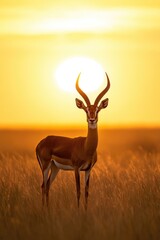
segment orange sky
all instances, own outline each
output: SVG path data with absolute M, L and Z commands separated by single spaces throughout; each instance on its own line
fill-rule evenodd
M 160 5 L 159 1 L 130 1 L 129 5 L 127 1 L 104 1 L 78 1 L 75 5 L 75 1 L 19 1 L 0 1 L 0 79 L 1 83 L 0 92 L 0 106 L 1 112 L 0 123 L 0 127 L 54 127 L 61 125 L 68 127 L 73 125 L 77 126 L 86 124 L 86 118 L 85 113 L 77 108 L 75 104 L 75 97 L 81 98 L 76 92 L 68 93 L 59 88 L 55 80 L 55 73 L 58 65 L 66 59 L 75 56 L 84 56 L 95 60 L 100 63 L 107 72 L 110 78 L 111 84 L 111 88 L 107 95 L 110 99 L 108 108 L 100 112 L 99 119 L 100 126 L 160 126 L 160 69 L 159 65 L 160 59 Z M 88 95 L 93 99 L 96 97 L 100 90 L 100 89 Z

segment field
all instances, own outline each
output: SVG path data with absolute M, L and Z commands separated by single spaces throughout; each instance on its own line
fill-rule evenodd
M 76 200 L 75 182 L 73 172 L 60 171 L 51 188 L 50 197 L 50 211 L 41 208 L 41 189 L 42 175 L 37 161 L 35 155 L 34 149 L 39 140 L 49 134 L 56 134 L 68 136 L 72 136 L 85 135 L 85 131 L 52 131 L 8 131 L 6 130 L 0 131 L 0 240 L 22 240 L 43 239 L 48 240 L 53 239 L 60 240 L 64 239 L 72 240 L 89 239 L 127 240 L 144 239 L 142 240 L 160 239 L 160 129 L 119 129 L 115 130 L 100 130 L 99 135 L 98 160 L 92 172 L 90 186 L 89 205 L 87 214 L 84 209 L 84 174 L 81 175 L 81 193 L 80 210 L 77 209 Z

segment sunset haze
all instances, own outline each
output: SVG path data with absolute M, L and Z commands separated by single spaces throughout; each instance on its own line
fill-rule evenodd
M 107 72 L 112 86 L 104 98 L 109 98 L 109 104 L 107 110 L 103 110 L 99 115 L 99 124 L 103 127 L 160 127 L 160 53 L 160 1 L 130 1 L 129 5 L 127 1 L 93 1 L 49 1 L 7 1 L 0 1 L 0 79 L 1 83 L 0 92 L 1 99 L 0 104 L 1 113 L 0 122 L 0 128 L 19 128 L 78 127 L 82 127 L 86 125 L 86 117 L 84 112 L 76 107 L 75 98 L 81 98 L 77 91 L 66 92 L 57 85 L 55 74 L 59 65 L 66 60 L 73 57 L 81 57 L 93 59 Z M 106 84 L 106 79 L 104 73 L 104 83 L 95 91 L 87 93 L 92 103 Z M 66 76 L 66 81 L 70 80 Z M 71 73 L 74 70 L 70 68 Z

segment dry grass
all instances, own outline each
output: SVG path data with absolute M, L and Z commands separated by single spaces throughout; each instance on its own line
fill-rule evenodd
M 92 172 L 90 189 L 89 206 L 87 214 L 84 210 L 84 178 L 83 173 L 81 179 L 82 186 L 81 203 L 79 212 L 76 205 L 75 184 L 73 172 L 60 172 L 57 177 L 51 188 L 50 199 L 51 208 L 49 212 L 41 209 L 41 191 L 40 187 L 42 178 L 40 170 L 36 159 L 33 150 L 28 148 L 19 149 L 14 152 L 13 149 L 6 151 L 1 150 L 0 157 L 0 239 L 5 240 L 9 239 L 16 240 L 21 239 L 26 240 L 31 239 L 46 240 L 55 239 L 59 240 L 64 239 L 85 239 L 109 239 L 113 240 L 138 239 L 148 240 L 155 239 L 160 239 L 160 153 L 159 148 L 149 146 L 146 139 L 144 142 L 144 146 L 140 146 L 137 138 L 137 146 L 135 138 L 130 140 L 131 145 L 124 141 L 123 145 L 119 149 L 115 142 L 122 142 L 120 137 L 111 140 L 117 147 L 118 151 L 110 145 L 108 149 L 104 149 L 108 146 L 103 135 L 101 139 L 99 150 L 99 159 Z M 158 146 L 158 143 L 152 141 L 152 145 Z M 122 134 L 123 138 L 127 135 Z M 158 140 L 159 131 L 157 137 Z

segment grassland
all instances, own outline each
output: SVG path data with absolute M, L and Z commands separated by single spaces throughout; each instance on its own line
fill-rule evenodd
M 92 172 L 91 179 L 88 213 L 84 209 L 84 174 L 81 175 L 81 181 L 82 189 L 80 210 L 78 210 L 76 204 L 76 197 L 74 175 L 72 172 L 67 172 L 61 171 L 57 177 L 51 188 L 50 199 L 50 212 L 41 208 L 41 189 L 40 187 L 42 178 L 40 169 L 36 160 L 34 150 L 36 145 L 41 138 L 49 134 L 58 134 L 72 136 L 85 135 L 85 131 L 74 131 L 70 132 L 58 131 L 0 131 L 0 240 L 27 240 L 31 239 L 46 240 L 55 239 L 60 240 L 65 239 L 73 240 L 88 239 L 130 240 L 141 239 L 145 240 L 160 239 L 160 130 L 155 129 L 151 130 L 101 130 L 99 136 L 98 161 Z

